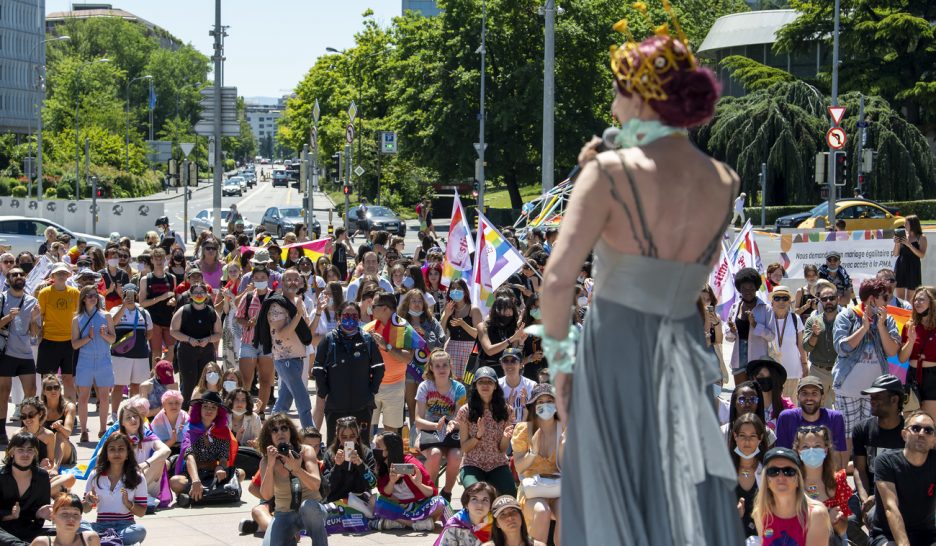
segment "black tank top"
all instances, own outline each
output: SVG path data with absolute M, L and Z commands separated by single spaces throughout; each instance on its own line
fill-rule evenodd
M 203 339 L 212 335 L 214 323 L 217 318 L 217 314 L 212 307 L 206 306 L 200 310 L 195 309 L 191 303 L 182 308 L 182 318 L 180 331 L 187 336 L 197 339 Z
M 454 341 L 476 341 L 469 333 L 459 326 L 454 325 L 452 322 L 455 317 L 450 317 L 448 323 L 448 327 L 450 339 Z M 466 324 L 473 327 L 473 320 L 470 311 L 463 319 Z
M 153 272 L 146 275 L 147 285 L 147 299 L 158 297 L 166 293 L 174 290 L 175 285 L 174 278 L 168 273 L 164 273 L 163 277 L 156 277 Z M 153 324 L 164 327 L 169 327 L 173 313 L 173 308 L 169 307 L 166 301 L 161 301 L 152 305 L 147 308 L 150 314 Z

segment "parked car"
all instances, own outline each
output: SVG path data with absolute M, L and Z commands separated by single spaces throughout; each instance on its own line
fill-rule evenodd
M 775 224 L 775 232 L 780 233 L 783 228 L 797 228 L 808 219 L 813 217 L 826 216 L 828 209 L 828 202 L 823 202 L 818 205 L 809 211 L 791 214 L 782 216 L 776 219 Z M 885 209 L 893 216 L 900 216 L 899 208 L 886 206 L 868 199 L 854 198 L 846 201 L 869 203 Z M 839 205 L 846 200 L 837 201 L 837 210 Z M 839 218 L 838 211 L 835 218 Z
M 389 208 L 381 206 L 367 206 L 367 220 L 369 224 L 378 230 L 384 230 L 405 238 L 407 228 L 406 223 Z M 347 220 L 349 232 L 353 233 L 358 229 L 357 214 L 358 206 L 353 206 L 349 211 Z
M 899 210 L 887 208 L 880 204 L 866 199 L 845 199 L 836 201 L 835 217 L 845 221 L 847 231 L 860 230 L 894 229 L 905 226 L 905 218 L 899 216 Z M 797 226 L 801 229 L 810 229 L 824 225 L 828 225 L 828 206 L 826 202 L 813 209 L 815 213 L 811 212 L 811 216 Z
M 36 253 L 45 239 L 44 231 L 50 226 L 55 228 L 60 234 L 67 233 L 72 237 L 72 244 L 79 238 L 86 240 L 89 245 L 95 245 L 104 250 L 108 239 L 88 234 L 73 231 L 57 223 L 41 218 L 18 216 L 0 216 L 0 244 L 10 246 L 14 255 L 24 250 Z
M 288 232 L 294 231 L 296 224 L 305 224 L 305 217 L 303 209 L 299 207 L 270 207 L 264 212 L 261 223 L 269 233 L 274 234 L 281 239 Z M 313 239 L 318 239 L 321 234 L 321 225 L 319 221 L 313 217 L 313 225 L 311 231 L 313 235 Z
M 204 209 L 198 213 L 189 221 L 190 227 L 190 233 L 193 241 L 197 239 L 198 234 L 205 230 L 211 231 L 213 227 L 213 217 L 211 209 Z M 221 237 L 225 236 L 228 231 L 227 226 L 230 209 L 224 207 L 221 211 Z M 255 226 L 248 220 L 244 218 L 244 233 L 252 239 L 255 233 Z
M 243 196 L 243 190 L 240 184 L 236 178 L 230 178 L 225 180 L 222 188 L 222 195 L 225 196 L 234 195 L 239 196 Z

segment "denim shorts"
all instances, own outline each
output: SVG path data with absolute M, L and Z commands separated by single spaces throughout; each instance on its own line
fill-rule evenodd
M 75 378 L 75 384 L 79 387 L 90 387 L 94 385 L 101 387 L 113 387 L 115 384 L 115 377 L 111 360 L 110 358 L 83 358 L 79 357 L 76 369 Z
M 242 343 L 240 349 L 239 358 L 243 359 L 245 358 L 250 359 L 262 357 L 268 357 L 272 358 L 272 353 L 261 354 L 261 350 L 255 347 L 251 344 Z

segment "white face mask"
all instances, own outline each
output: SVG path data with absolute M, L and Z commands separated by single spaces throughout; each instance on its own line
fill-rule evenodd
M 549 420 L 553 418 L 557 411 L 555 403 L 545 403 L 536 407 L 536 412 L 537 416 L 544 420 Z
M 117 267 L 119 264 L 119 259 L 108 259 L 106 264 L 110 267 Z
M 423 311 L 418 311 L 410 309 L 409 311 L 408 309 L 408 314 L 413 317 L 420 317 L 423 313 Z
M 211 385 L 216 385 L 220 378 L 220 374 L 216 372 L 210 372 L 206 374 L 206 382 Z
M 240 410 L 233 409 L 232 412 L 234 415 L 239 417 L 244 415 L 246 413 L 246 409 Z
M 225 380 L 222 385 L 225 392 L 231 392 L 238 387 L 236 381 L 230 380 Z
M 734 449 L 734 453 L 740 457 L 745 460 L 750 460 L 757 456 L 760 452 L 759 446 L 755 451 L 749 455 L 742 452 L 739 447 L 736 446 Z
M 256 289 L 263 290 L 267 289 L 268 285 L 268 281 L 255 281 L 253 284 Z

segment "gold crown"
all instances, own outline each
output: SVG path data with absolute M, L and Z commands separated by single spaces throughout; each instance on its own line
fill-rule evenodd
M 615 31 L 623 33 L 628 39 L 622 46 L 612 45 L 610 49 L 611 67 L 621 87 L 628 92 L 638 94 L 646 101 L 655 100 L 664 101 L 669 98 L 663 87 L 672 77 L 674 71 L 679 69 L 679 63 L 688 62 L 691 70 L 695 70 L 697 66 L 696 60 L 689 47 L 689 43 L 668 0 L 662 0 L 662 7 L 670 17 L 676 33 L 675 39 L 670 33 L 669 24 L 655 26 L 648 13 L 647 5 L 640 1 L 633 3 L 632 7 L 641 13 L 656 36 L 664 37 L 668 40 L 663 48 L 651 55 L 647 56 L 639 52 L 640 43 L 635 41 L 630 31 L 627 19 L 620 20 L 612 27 Z M 676 46 L 675 41 L 679 41 L 684 49 L 680 49 Z

